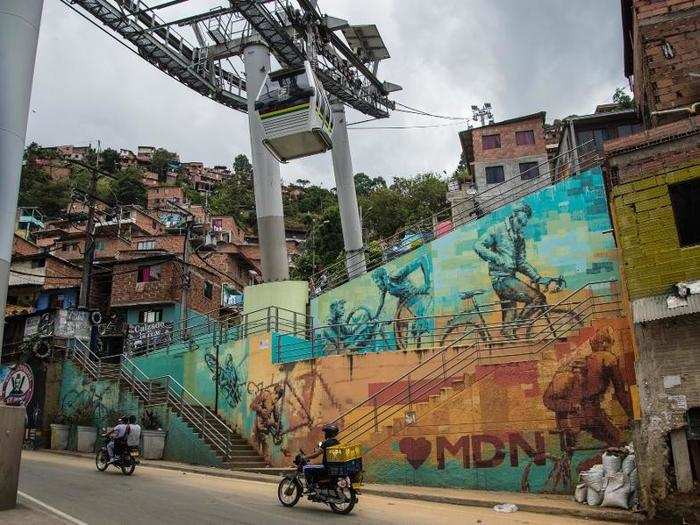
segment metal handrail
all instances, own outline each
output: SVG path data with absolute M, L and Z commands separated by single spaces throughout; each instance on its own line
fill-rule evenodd
M 428 372 L 414 382 L 418 385 L 411 390 L 412 382 L 410 378 L 408 387 L 387 400 L 383 400 L 383 406 L 388 407 L 380 413 L 377 410 L 376 397 L 373 411 L 363 414 L 342 432 L 345 440 L 356 438 L 372 427 L 377 431 L 379 423 L 385 421 L 405 408 L 405 400 L 409 405 L 413 403 L 412 399 L 419 398 L 426 395 L 430 396 L 430 391 L 437 388 L 443 388 L 444 382 L 460 373 L 472 364 L 482 358 L 479 354 L 484 343 L 476 340 L 468 349 L 474 349 L 470 352 L 457 354 Z M 543 343 L 537 350 L 518 354 L 505 354 L 489 355 L 490 358 L 497 358 L 528 355 L 532 356 L 540 353 L 556 338 L 543 338 Z M 581 323 L 577 322 L 570 322 L 568 328 L 558 327 L 559 335 L 565 335 Z M 580 303 L 580 306 L 597 297 L 593 296 Z M 586 307 L 583 311 L 594 309 L 595 303 Z M 557 321 L 568 317 L 567 313 L 562 313 Z M 584 317 L 581 321 L 585 320 L 594 315 L 594 311 Z M 619 304 L 619 294 L 609 294 L 618 298 L 614 303 Z M 346 416 L 349 412 L 342 415 L 336 421 Z M 453 369 L 461 364 L 460 369 Z M 616 311 L 620 311 L 619 306 Z M 436 380 L 441 381 L 436 384 Z M 437 375 L 433 376 L 436 371 Z
M 159 350 L 166 349 L 175 344 L 195 340 L 197 337 L 219 333 L 219 340 L 223 339 L 223 333 L 235 328 L 239 334 L 238 338 L 263 331 L 271 331 L 275 329 L 293 327 L 293 331 L 299 326 L 305 326 L 309 327 L 313 325 L 313 317 L 287 308 L 275 306 L 268 306 L 244 314 L 238 313 L 225 316 L 220 319 L 210 319 L 204 322 L 186 329 L 175 329 L 170 332 L 169 341 L 161 344 L 150 345 L 148 341 L 152 339 L 159 340 L 163 339 L 163 335 L 154 336 L 150 339 L 146 337 L 146 344 L 131 355 L 142 355 Z M 231 320 L 239 320 L 239 322 L 230 324 Z M 266 313 L 258 319 L 257 314 Z M 257 330 L 261 325 L 266 328 Z M 279 315 L 288 314 L 288 318 Z M 188 337 L 182 337 L 183 333 Z M 254 320 L 249 321 L 253 316 Z M 175 334 L 180 334 L 179 338 Z
M 482 359 L 479 348 L 465 356 L 459 361 L 449 367 L 450 371 L 449 370 L 450 377 L 460 374 L 474 363 Z M 542 352 L 551 342 L 551 340 L 545 340 L 541 346 L 536 350 L 518 354 L 500 354 L 494 357 L 510 357 L 535 356 Z M 385 416 L 379 420 L 376 415 L 373 415 L 374 419 L 373 426 L 378 427 L 379 423 L 385 421 L 399 412 L 403 409 L 405 405 L 401 405 L 397 403 L 392 406 L 394 407 L 399 406 L 389 414 Z M 570 323 L 568 328 L 564 330 L 560 329 L 562 335 L 569 333 L 578 323 Z M 618 298 L 618 300 L 607 304 L 616 304 L 618 305 L 615 311 L 619 313 L 621 310 L 621 303 L 619 299 L 619 294 L 615 294 Z M 411 424 L 432 411 L 432 410 L 425 413 L 415 415 Z M 368 453 L 387 439 L 384 439 L 368 448 L 365 452 Z M 470 385 L 472 385 L 481 381 L 486 377 L 494 372 L 492 370 Z M 598 312 L 593 311 L 587 315 L 581 320 L 587 320 Z M 358 429 L 352 430 L 349 435 L 354 436 L 358 435 Z M 426 395 L 430 396 L 429 390 L 420 394 L 421 396 Z M 458 369 L 452 370 L 453 366 L 463 365 Z M 433 381 L 437 378 L 428 379 L 427 382 Z M 342 436 L 347 440 L 349 436 Z M 366 427 L 365 423 L 360 427 Z M 437 385 L 442 389 L 444 387 Z M 495 356 L 487 356 L 492 358 Z M 430 388 L 434 388 L 432 384 Z M 590 309 L 590 306 L 585 309 Z M 411 404 L 410 399 L 408 404 Z M 420 385 L 418 388 L 422 388 Z M 394 435 L 392 429 L 392 435 Z M 364 432 L 360 432 L 360 435 Z M 357 421 L 361 419 L 360 417 Z
M 304 355 L 304 359 L 312 359 L 316 357 L 316 342 L 327 343 L 335 343 L 336 349 L 351 352 L 358 349 L 368 349 L 388 346 L 385 334 L 400 323 L 405 324 L 427 321 L 437 328 L 421 335 L 421 350 L 429 349 L 431 344 L 437 346 L 443 346 L 451 333 L 454 339 L 460 334 L 446 323 L 438 327 L 438 321 L 460 317 L 469 318 L 481 318 L 497 312 L 502 314 L 504 310 L 521 311 L 520 307 L 503 308 L 501 301 L 491 303 L 478 304 L 478 310 L 474 308 L 452 314 L 403 318 L 399 321 L 395 319 L 367 321 L 367 322 L 331 324 L 315 327 L 311 330 L 292 332 L 288 334 L 297 337 L 298 341 L 279 338 L 276 342 L 276 352 L 278 361 L 282 358 L 282 354 L 294 353 L 296 349 L 305 350 L 311 345 L 311 356 Z M 566 298 L 554 303 L 529 307 L 537 313 L 526 320 L 519 319 L 509 322 L 485 322 L 475 327 L 471 333 L 473 337 L 483 339 L 484 332 L 491 334 L 498 330 L 503 331 L 507 329 L 515 330 L 525 327 L 531 327 L 530 331 L 539 324 L 547 322 L 545 316 L 556 308 L 578 304 L 574 302 L 567 302 Z M 352 334 L 349 342 L 342 339 L 340 333 L 354 333 L 353 328 L 366 328 L 370 324 L 374 329 L 371 341 L 353 344 Z M 486 343 L 495 345 L 500 344 L 507 339 L 493 337 Z M 324 338 L 324 332 L 329 331 L 339 335 L 336 339 Z M 383 341 L 376 338 L 384 335 Z M 328 355 L 322 351 L 320 355 Z
M 453 347 L 460 341 L 477 329 L 472 329 L 459 338 L 431 356 L 426 360 L 419 363 L 409 370 L 371 396 L 346 411 L 333 421 L 336 422 L 345 417 L 353 411 L 365 405 L 377 397 L 390 388 L 399 383 L 417 370 L 445 353 L 449 349 Z M 617 283 L 613 280 L 606 280 L 604 281 L 594 281 L 581 286 L 566 297 L 556 303 L 552 304 L 552 308 L 558 307 L 575 295 L 587 288 L 600 285 Z
M 497 184 L 491 185 L 482 191 L 474 195 L 475 203 L 478 196 L 494 193 L 493 197 L 478 203 L 479 208 L 489 209 L 495 204 L 494 210 L 532 192 L 552 184 L 553 179 L 563 180 L 576 174 L 573 170 L 562 177 L 556 177 L 557 168 L 553 167 L 538 177 L 526 180 L 515 186 L 508 185 L 513 181 L 521 178 L 521 174 L 509 178 Z M 315 273 L 310 278 L 310 292 L 312 296 L 331 289 L 350 280 L 354 270 L 359 270 L 361 266 L 366 266 L 367 270 L 410 252 L 410 248 L 387 259 L 385 251 L 375 261 L 363 259 L 348 267 L 344 261 L 338 261 Z M 467 210 L 455 216 L 451 214 L 453 208 L 449 207 L 441 210 L 402 228 L 390 236 L 379 240 L 380 244 L 400 246 L 402 242 L 401 237 L 408 233 L 414 233 L 425 230 L 429 227 L 432 229 L 437 218 L 443 213 L 452 218 L 453 223 L 459 220 L 466 214 L 468 219 L 477 209 Z M 582 169 L 593 165 L 599 160 L 597 151 L 591 150 L 582 154 L 579 158 L 579 173 Z M 582 150 L 594 144 L 593 139 L 563 152 L 552 159 L 542 163 L 537 166 L 550 165 L 552 161 L 565 156 L 576 150 Z M 428 242 L 444 235 L 438 235 L 433 232 Z M 322 289 L 316 290 L 316 283 L 322 284 Z M 530 189 L 520 193 L 517 188 Z M 369 256 L 368 249 L 364 247 L 364 252 Z M 391 239 L 399 238 L 398 244 Z M 507 191 L 499 192 L 504 187 Z M 554 177 L 546 178 L 553 173 Z

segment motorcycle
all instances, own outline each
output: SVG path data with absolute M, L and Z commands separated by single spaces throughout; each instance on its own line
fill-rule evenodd
M 102 472 L 106 470 L 111 465 L 121 469 L 123 475 L 131 475 L 135 470 L 137 464 L 139 464 L 140 450 L 138 446 L 125 446 L 118 455 L 115 449 L 115 458 L 113 462 L 109 463 L 109 455 L 107 449 L 107 444 L 108 440 L 104 438 L 104 444 L 97 450 L 95 460 L 97 469 Z
M 285 475 L 278 485 L 278 498 L 281 504 L 286 507 L 294 507 L 304 494 L 310 501 L 329 505 L 333 512 L 339 514 L 350 514 L 358 500 L 357 495 L 362 484 L 362 467 L 361 458 L 339 463 L 329 463 L 323 471 L 323 478 L 310 482 L 305 475 L 304 468 L 309 462 L 301 449 L 294 459 L 295 473 Z

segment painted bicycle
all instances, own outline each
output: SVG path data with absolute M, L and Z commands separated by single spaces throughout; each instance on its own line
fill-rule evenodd
M 562 336 L 562 327 L 579 327 L 583 325 L 583 321 L 577 313 L 564 305 L 550 306 L 546 303 L 538 306 L 526 305 L 516 308 L 512 323 L 495 325 L 501 330 L 497 337 L 492 333 L 494 325 L 489 325 L 485 317 L 486 312 L 478 302 L 477 297 L 487 292 L 482 289 L 460 291 L 460 297 L 462 301 L 462 310 L 448 320 L 444 328 L 441 340 L 443 346 L 448 339 L 456 341 L 470 333 L 474 336 L 467 340 L 477 339 L 488 344 L 503 343 L 510 340 L 525 339 L 530 339 L 537 322 L 544 318 L 550 333 L 556 338 Z M 539 292 L 555 293 L 565 288 L 567 283 L 563 276 L 550 279 L 544 286 L 538 284 L 534 285 Z

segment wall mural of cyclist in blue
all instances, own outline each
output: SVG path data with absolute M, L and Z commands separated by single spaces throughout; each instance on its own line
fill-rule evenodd
M 379 268 L 311 300 L 311 315 L 327 324 L 317 340 L 325 353 L 420 349 L 450 343 L 465 348 L 476 341 L 491 345 L 536 336 L 549 329 L 556 337 L 555 327 L 579 323 L 576 315 L 564 304 L 557 306 L 567 295 L 591 282 L 618 279 L 614 242 L 608 233 L 611 227 L 601 171 L 596 169 L 547 187 L 455 229 L 451 233 L 387 262 Z
M 330 315 L 327 319 L 327 325 L 323 330 L 324 349 L 326 353 L 338 352 L 344 349 L 369 349 L 406 348 L 410 342 L 420 348 L 422 337 L 434 330 L 434 320 L 430 318 L 432 301 L 432 261 L 427 253 L 410 261 L 396 272 L 390 273 L 384 266 L 371 273 L 372 280 L 379 294 L 378 304 L 374 310 L 362 305 L 355 308 L 346 316 L 344 299 L 334 300 L 330 306 Z M 381 319 L 387 300 L 387 295 L 398 300 L 392 323 Z M 420 277 L 412 279 L 415 274 Z

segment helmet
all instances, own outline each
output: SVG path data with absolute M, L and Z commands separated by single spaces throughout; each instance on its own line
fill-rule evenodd
M 330 439 L 335 437 L 337 436 L 339 432 L 339 428 L 334 424 L 327 424 L 323 426 L 322 430 L 326 439 Z

